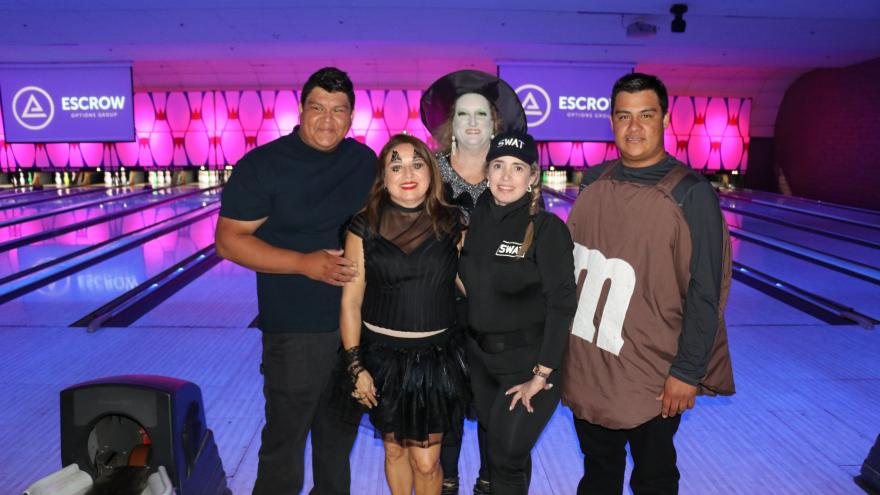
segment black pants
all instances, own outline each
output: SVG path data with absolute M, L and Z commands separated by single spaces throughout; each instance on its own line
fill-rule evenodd
M 621 430 L 612 430 L 575 418 L 574 423 L 584 458 L 584 475 L 578 486 L 578 495 L 620 495 L 623 491 L 624 477 L 626 465 L 626 446 L 628 442 L 634 462 L 634 469 L 630 481 L 630 485 L 635 495 L 644 495 L 677 494 L 680 475 L 676 465 L 676 453 L 673 438 L 680 424 L 681 415 L 664 419 L 660 415 L 636 428 Z
M 265 423 L 262 432 L 257 478 L 253 495 L 289 495 L 299 494 L 304 482 L 304 453 L 307 437 L 311 431 L 314 487 L 310 494 L 346 494 L 350 492 L 349 455 L 357 434 L 357 422 L 342 421 L 341 413 L 330 407 L 329 401 L 332 371 L 337 362 L 337 351 L 340 345 L 339 331 L 327 333 L 273 334 L 263 332 L 263 347 L 261 371 L 264 375 Z
M 534 412 L 530 414 L 519 402 L 513 411 L 508 410 L 512 398 L 504 393 L 512 386 L 529 381 L 532 377 L 531 369 L 537 363 L 540 343 L 490 354 L 483 351 L 472 338 L 468 338 L 468 355 L 475 406 L 479 420 L 486 428 L 487 440 L 486 453 L 489 466 L 493 495 L 527 494 L 531 475 L 531 463 L 530 452 L 555 411 L 560 399 L 559 372 L 552 373 L 549 380 L 555 387 L 537 393 L 531 401 Z

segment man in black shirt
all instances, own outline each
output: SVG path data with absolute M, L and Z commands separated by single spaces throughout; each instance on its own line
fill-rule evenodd
M 664 152 L 664 130 L 669 123 L 668 98 L 665 87 L 655 76 L 633 73 L 618 80 L 612 92 L 612 126 L 621 159 L 588 169 L 581 186 L 582 192 L 568 220 L 574 242 L 580 298 L 570 341 L 562 400 L 572 408 L 586 470 L 577 494 L 622 493 L 627 443 L 631 446 L 635 467 L 630 483 L 634 493 L 677 493 L 679 476 L 673 439 L 683 412 L 694 407 L 699 386 L 705 386 L 711 357 L 726 352 L 726 346 L 716 346 L 722 288 L 723 273 L 724 225 L 717 197 L 709 182 Z M 730 373 L 729 361 L 713 369 L 711 375 Z M 732 374 L 729 388 L 717 392 L 732 393 Z
M 349 454 L 357 433 L 357 424 L 340 421 L 340 414 L 327 409 L 331 372 L 337 360 L 340 339 L 338 330 L 341 287 L 356 274 L 354 264 L 342 256 L 341 235 L 344 224 L 363 206 L 374 178 L 376 157 L 371 148 L 345 137 L 351 126 L 354 101 L 353 85 L 345 73 L 335 68 L 323 68 L 311 76 L 301 92 L 300 124 L 292 133 L 252 150 L 240 160 L 224 190 L 216 235 L 217 252 L 221 256 L 256 271 L 259 312 L 258 325 L 263 334 L 262 364 L 266 421 L 263 431 L 254 494 L 298 494 L 304 481 L 304 451 L 307 435 L 312 434 L 314 488 L 312 494 L 348 493 L 350 489 Z

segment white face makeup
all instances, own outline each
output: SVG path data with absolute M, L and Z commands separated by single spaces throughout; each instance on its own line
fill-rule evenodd
M 431 174 L 429 166 L 421 157 L 417 155 L 413 146 L 408 143 L 401 143 L 394 147 L 386 158 L 384 177 L 384 183 L 391 199 L 399 205 L 410 208 L 419 206 L 425 200 L 431 181 Z
M 493 133 L 494 125 L 489 101 L 482 95 L 474 93 L 467 93 L 458 98 L 455 104 L 452 126 L 457 146 L 466 150 L 478 150 L 488 147 Z

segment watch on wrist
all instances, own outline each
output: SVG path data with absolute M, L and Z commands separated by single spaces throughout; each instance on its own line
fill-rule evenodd
M 541 377 L 545 379 L 549 378 L 550 372 L 546 372 L 542 371 L 539 365 L 535 365 L 532 370 L 532 374 Z

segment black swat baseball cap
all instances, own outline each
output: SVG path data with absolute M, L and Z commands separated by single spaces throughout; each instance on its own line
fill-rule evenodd
M 489 162 L 496 158 L 504 156 L 513 156 L 525 163 L 531 165 L 537 162 L 538 158 L 538 153 L 537 146 L 532 136 L 523 132 L 510 131 L 499 134 L 492 139 L 486 160 Z

